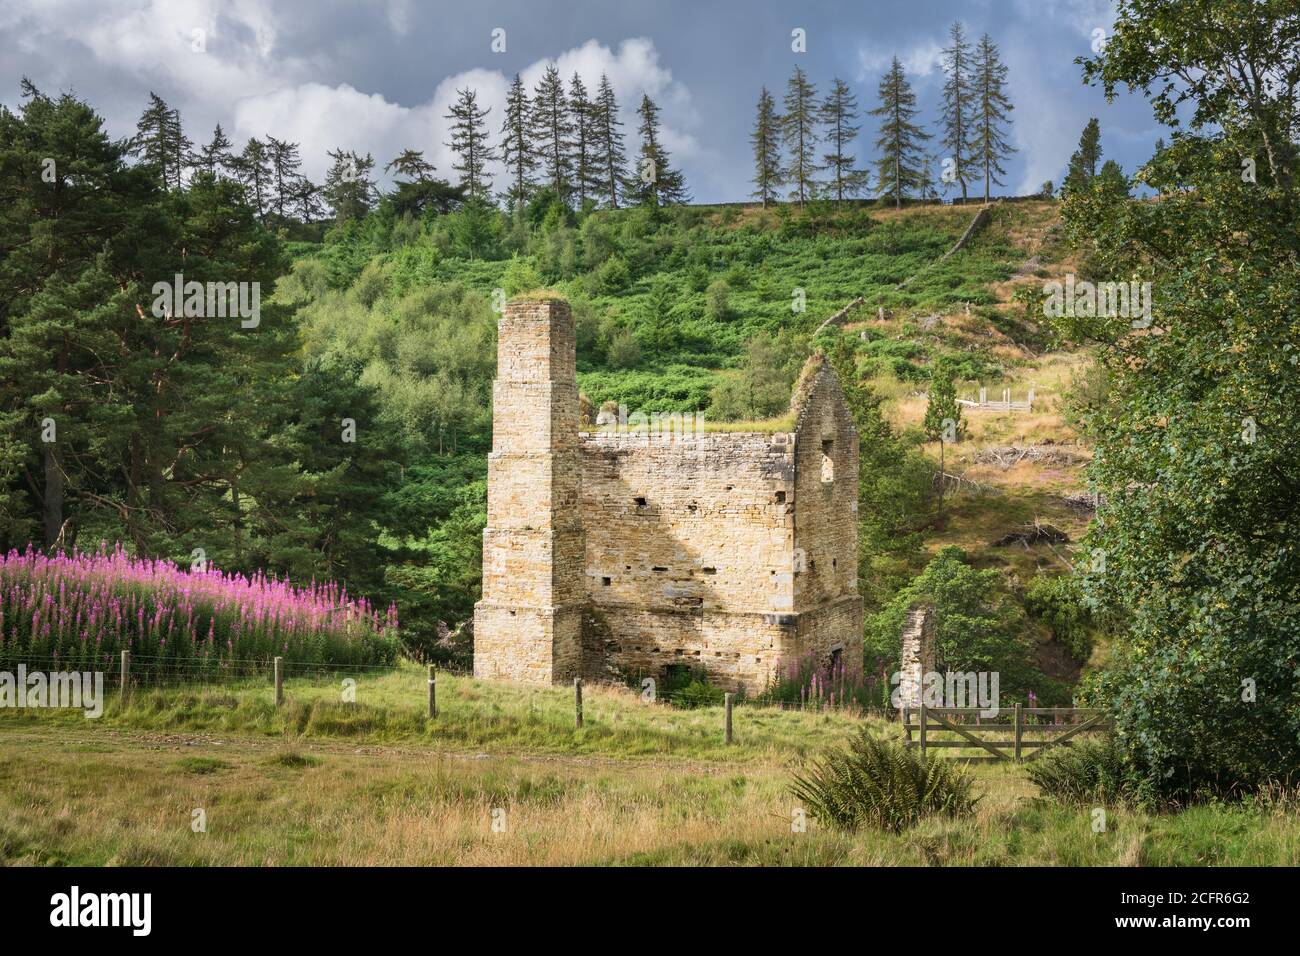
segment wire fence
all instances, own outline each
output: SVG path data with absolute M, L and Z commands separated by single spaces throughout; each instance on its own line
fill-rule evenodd
M 391 664 L 343 664 L 272 659 L 176 659 L 145 655 L 127 655 L 125 660 L 107 655 L 87 655 L 79 661 L 0 651 L 0 672 L 9 672 L 20 685 L 31 675 L 46 674 L 47 687 L 54 688 L 57 674 L 93 672 L 106 695 L 122 703 L 141 694 L 215 694 L 228 701 L 243 693 L 264 703 L 311 702 L 366 703 L 395 710 L 424 712 L 431 720 L 440 714 L 436 688 L 437 676 L 471 677 L 469 668 L 421 665 L 408 661 Z M 575 679 L 568 702 L 565 687 L 536 687 L 528 698 L 530 710 L 546 709 L 550 716 L 578 729 L 587 721 L 615 720 L 629 705 L 662 708 L 684 714 L 694 711 L 723 711 L 718 725 L 728 743 L 732 742 L 733 714 L 737 709 L 752 713 L 832 713 L 848 718 L 899 721 L 900 714 L 889 707 L 865 705 L 860 697 L 798 693 L 793 685 L 786 685 L 783 697 L 768 692 L 752 697 L 699 684 L 663 687 L 659 681 L 584 684 Z M 1027 732 L 1068 721 L 1067 708 L 1042 708 L 1022 716 Z M 459 698 L 444 693 L 441 707 Z M 971 720 L 978 725 L 982 714 L 974 709 Z M 998 718 L 990 714 L 991 730 Z

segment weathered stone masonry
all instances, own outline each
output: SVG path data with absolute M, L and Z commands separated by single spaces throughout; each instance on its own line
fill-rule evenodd
M 660 434 L 605 431 L 579 434 L 572 317 L 564 301 L 511 302 L 500 323 L 498 377 L 494 391 L 494 447 L 489 459 L 488 523 L 484 535 L 484 595 L 475 615 L 475 675 L 543 683 L 607 677 L 616 672 L 661 677 L 669 667 L 702 668 L 724 686 L 760 691 L 780 669 L 810 654 L 824 665 L 842 654 L 846 663 L 860 654 L 862 606 L 857 591 L 857 437 L 835 375 L 820 355 L 809 361 L 795 390 L 793 432 Z

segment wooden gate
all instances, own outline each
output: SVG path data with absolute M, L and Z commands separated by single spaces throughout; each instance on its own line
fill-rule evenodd
M 982 721 L 983 708 L 903 708 L 901 718 L 908 748 L 919 747 L 924 757 L 929 748 L 983 749 L 987 754 L 976 756 L 957 755 L 953 758 L 975 762 L 1006 760 L 1020 762 L 1031 760 L 1052 746 L 1069 745 L 1076 736 L 1083 733 L 1112 731 L 1113 724 L 1100 709 L 1089 708 L 1029 708 L 1016 704 L 1012 722 L 994 720 Z M 934 737 L 935 732 L 956 735 L 958 740 L 946 735 L 942 740 Z M 971 718 L 975 722 L 959 723 L 960 718 Z M 1008 736 L 1013 739 L 997 739 Z

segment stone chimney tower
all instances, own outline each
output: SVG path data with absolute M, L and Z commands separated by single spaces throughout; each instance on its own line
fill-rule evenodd
M 489 456 L 487 525 L 484 533 L 482 598 L 475 608 L 474 676 L 546 684 L 570 681 L 580 674 L 581 622 L 585 600 L 584 545 L 579 506 L 580 478 L 579 407 L 575 373 L 575 329 L 569 305 L 561 299 L 537 298 L 508 302 L 499 323 L 497 376 L 493 397 L 493 449 Z

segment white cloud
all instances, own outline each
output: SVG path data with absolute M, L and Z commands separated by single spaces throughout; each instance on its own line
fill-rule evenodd
M 858 48 L 858 66 L 856 80 L 860 83 L 878 80 L 890 68 L 892 59 L 896 54 L 909 80 L 928 76 L 941 68 L 942 44 L 931 40 L 913 46 L 898 54 L 882 52 L 871 48 Z
M 406 105 L 347 83 L 321 82 L 323 63 L 283 54 L 277 41 L 294 27 L 266 0 L 6 0 L 0 11 L 0 26 L 20 34 L 35 49 L 59 46 L 82 50 L 101 71 L 123 72 L 181 109 L 191 139 L 205 141 L 214 123 L 221 122 L 239 146 L 246 137 L 270 134 L 300 144 L 304 173 L 319 181 L 328 166 L 327 150 L 341 147 L 375 155 L 378 170 L 403 148 L 421 149 L 446 177 L 453 178 L 445 115 L 462 87 L 476 89 L 480 105 L 491 109 L 487 122 L 495 142 L 511 77 L 498 70 L 472 69 L 442 78 L 427 101 Z M 593 95 L 603 72 L 615 87 L 630 143 L 635 139 L 635 108 L 645 93 L 662 108 L 663 141 L 676 162 L 707 155 L 692 131 L 700 124 L 689 90 L 666 69 L 652 40 L 633 36 L 611 48 L 592 39 L 553 57 L 566 83 L 576 71 Z M 390 31 L 403 36 L 412 29 L 414 10 L 410 0 L 387 0 L 382 8 Z M 118 135 L 128 133 L 142 104 L 100 104 Z M 531 91 L 551 60 L 539 59 L 519 72 Z M 194 52 L 195 29 L 200 31 L 205 52 Z
M 411 0 L 388 0 L 386 11 L 388 23 L 394 33 L 404 36 L 409 32 L 413 12 Z

